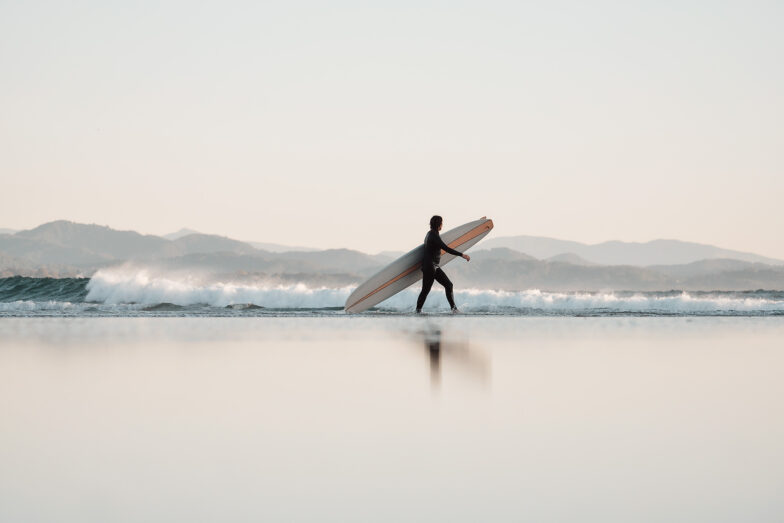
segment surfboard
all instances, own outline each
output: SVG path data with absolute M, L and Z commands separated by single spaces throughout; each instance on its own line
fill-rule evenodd
M 344 310 L 349 313 L 360 313 L 378 304 L 422 279 L 421 264 L 424 253 L 423 243 L 386 266 L 354 290 L 348 298 L 345 304 Z M 456 250 L 464 252 L 483 238 L 491 231 L 494 226 L 492 220 L 483 217 L 450 230 L 440 235 L 445 244 Z M 450 262 L 456 256 L 446 253 L 442 249 L 441 266 Z

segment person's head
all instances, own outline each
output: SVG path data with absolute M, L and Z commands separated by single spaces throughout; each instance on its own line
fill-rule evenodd
M 441 230 L 442 224 L 443 224 L 443 220 L 441 216 L 435 215 L 430 219 L 430 226 L 431 230 Z

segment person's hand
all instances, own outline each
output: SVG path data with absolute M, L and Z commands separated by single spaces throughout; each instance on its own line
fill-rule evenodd
M 466 254 L 463 254 L 462 256 L 466 261 L 470 261 L 470 256 Z

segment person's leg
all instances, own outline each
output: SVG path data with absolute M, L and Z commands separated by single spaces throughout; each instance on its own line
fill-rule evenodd
M 439 268 L 438 268 L 435 273 L 434 277 L 445 289 L 447 299 L 451 308 L 454 309 L 456 308 L 453 296 L 453 284 L 444 272 Z
M 434 281 L 434 272 L 430 270 L 423 269 L 423 276 L 422 289 L 417 300 L 416 308 L 417 312 L 421 311 L 427 296 L 431 289 Z

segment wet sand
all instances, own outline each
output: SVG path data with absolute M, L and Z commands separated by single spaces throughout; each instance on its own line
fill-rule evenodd
M 130 318 L 2 319 L 0 330 L 0 521 L 23 522 L 275 521 L 779 521 L 784 517 L 784 383 L 784 318 L 420 318 L 394 317 L 376 318 Z

